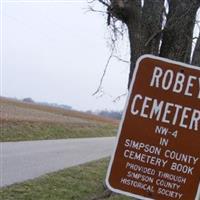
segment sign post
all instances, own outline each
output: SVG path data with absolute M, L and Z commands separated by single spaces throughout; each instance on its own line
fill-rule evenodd
M 162 58 L 149 55 L 143 55 L 137 62 L 133 78 L 125 111 L 119 128 L 117 144 L 108 169 L 106 180 L 107 185 L 112 191 L 142 199 L 171 200 L 190 200 L 199 199 L 200 165 L 200 68 Z

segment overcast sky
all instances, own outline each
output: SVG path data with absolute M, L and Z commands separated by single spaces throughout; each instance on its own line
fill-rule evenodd
M 126 96 L 114 103 L 115 98 L 127 92 L 127 84 L 129 65 L 121 62 L 113 58 L 111 61 L 103 83 L 103 96 L 100 97 L 92 95 L 98 87 L 104 68 L 110 54 L 110 50 L 107 44 L 109 40 L 109 32 L 106 23 L 106 17 L 99 13 L 88 12 L 88 4 L 86 0 L 74 0 L 56 1 L 56 2 L 45 0 L 27 0 L 23 1 L 17 0 L 7 0 L 2 2 L 2 42 L 1 44 L 3 56 L 1 60 L 2 64 L 2 72 L 1 76 L 2 80 L 2 88 L 1 95 L 8 97 L 15 97 L 21 99 L 26 97 L 30 97 L 36 101 L 71 105 L 74 109 L 83 110 L 98 110 L 102 109 L 115 110 L 119 110 L 123 109 Z M 129 45 L 127 40 L 124 40 L 119 46 L 117 54 L 124 59 L 129 60 Z M 100 6 L 97 9 L 103 10 Z
M 26 0 L 27 3 L 7 0 L 3 5 L 3 12 L 2 16 L 3 26 L 3 66 L 2 70 L 3 86 L 2 95 L 8 97 L 13 97 L 20 98 L 31 97 L 36 101 L 57 103 L 71 105 L 74 109 L 83 110 L 91 110 L 107 109 L 119 110 L 123 109 L 125 98 L 115 103 L 112 101 L 118 96 L 126 92 L 129 65 L 112 58 L 103 84 L 103 89 L 104 93 L 102 97 L 92 96 L 97 88 L 110 52 L 107 44 L 109 40 L 109 32 L 106 26 L 106 18 L 101 14 L 92 12 L 88 12 L 88 4 L 86 0 L 78 1 L 75 0 L 71 1 L 53 3 L 48 1 L 33 2 Z M 121 53 L 123 58 L 128 59 L 129 52 L 128 43 L 126 40 L 121 48 Z

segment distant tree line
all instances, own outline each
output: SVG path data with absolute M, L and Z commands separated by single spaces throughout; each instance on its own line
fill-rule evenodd
M 120 120 L 122 116 L 122 111 L 111 111 L 103 110 L 99 112 L 98 115 L 111 118 L 115 119 L 119 119 Z
M 71 110 L 73 108 L 71 106 L 67 105 L 54 103 L 42 102 L 35 102 L 32 98 L 28 97 L 21 100 L 24 102 L 29 103 L 34 103 L 43 105 L 50 106 L 54 107 L 61 108 L 68 110 Z
M 100 116 L 109 118 L 114 119 L 120 120 L 122 116 L 122 111 L 105 110 L 95 111 L 89 111 L 91 110 L 85 112 L 91 114 L 95 115 L 99 115 Z M 72 108 L 71 106 L 60 104 L 55 103 L 41 102 L 37 102 L 32 99 L 33 98 L 28 97 L 21 100 L 24 102 L 29 103 L 35 103 L 37 104 L 49 106 L 61 108 L 68 110 L 71 110 Z
M 34 103 L 34 100 L 31 98 L 27 97 L 27 98 L 22 99 L 23 102 L 30 103 Z
M 99 111 L 94 111 L 96 112 L 91 111 L 87 111 L 87 113 L 92 114 L 93 114 L 109 118 L 116 119 L 120 120 L 122 116 L 122 111 L 118 111 L 106 110 L 101 110 Z

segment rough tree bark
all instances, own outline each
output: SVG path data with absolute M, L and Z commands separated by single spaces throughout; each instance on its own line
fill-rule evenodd
M 131 17 L 127 22 L 127 26 L 128 28 L 130 45 L 131 55 L 131 63 L 129 77 L 129 81 L 128 85 L 130 85 L 130 83 L 135 65 L 136 61 L 138 57 L 144 54 L 150 54 L 159 55 L 159 46 L 161 38 L 162 18 L 163 11 L 164 7 L 164 3 L 163 0 L 160 1 L 156 3 L 157 4 L 151 2 L 153 1 L 147 0 L 149 1 L 146 1 L 143 8 L 141 10 L 141 4 L 139 7 L 139 4 L 135 10 L 137 9 L 137 14 L 135 17 Z M 152 12 L 152 10 L 156 10 L 159 12 Z
M 151 54 L 172 59 L 177 61 L 181 61 L 187 63 L 191 63 L 191 55 L 193 39 L 193 31 L 196 20 L 196 13 L 200 6 L 200 0 L 167 0 L 168 10 L 164 4 L 166 3 L 165 0 L 144 0 L 143 5 L 141 0 L 97 0 L 107 6 L 108 15 L 119 20 L 126 25 L 128 29 L 130 45 L 131 57 L 130 71 L 129 78 L 129 85 L 131 80 L 136 61 L 139 56 L 143 54 Z M 193 64 L 200 66 L 200 42 L 198 38 L 198 42 L 194 52 L 194 55 L 192 61 Z
M 193 57 L 192 64 L 198 66 L 200 65 L 200 37 L 199 37 L 196 45 Z
M 169 2 L 169 13 L 167 17 L 167 21 L 163 34 L 163 40 L 160 53 L 160 56 L 165 57 L 176 60 L 181 61 L 186 63 L 190 63 L 190 58 L 192 46 L 193 31 L 196 19 L 196 14 L 200 4 L 199 3 L 198 1 L 184 0 L 178 0 L 174 1 Z

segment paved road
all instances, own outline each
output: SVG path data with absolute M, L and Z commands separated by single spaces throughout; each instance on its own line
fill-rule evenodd
M 0 187 L 4 186 L 34 178 L 50 172 L 56 171 L 61 169 L 77 165 L 87 162 L 105 157 L 111 155 L 113 148 L 115 139 L 112 137 L 106 138 L 97 138 L 77 139 L 55 140 L 34 141 L 22 142 L 10 142 L 0 143 L 1 149 L 1 160 L 0 168 L 1 176 Z

